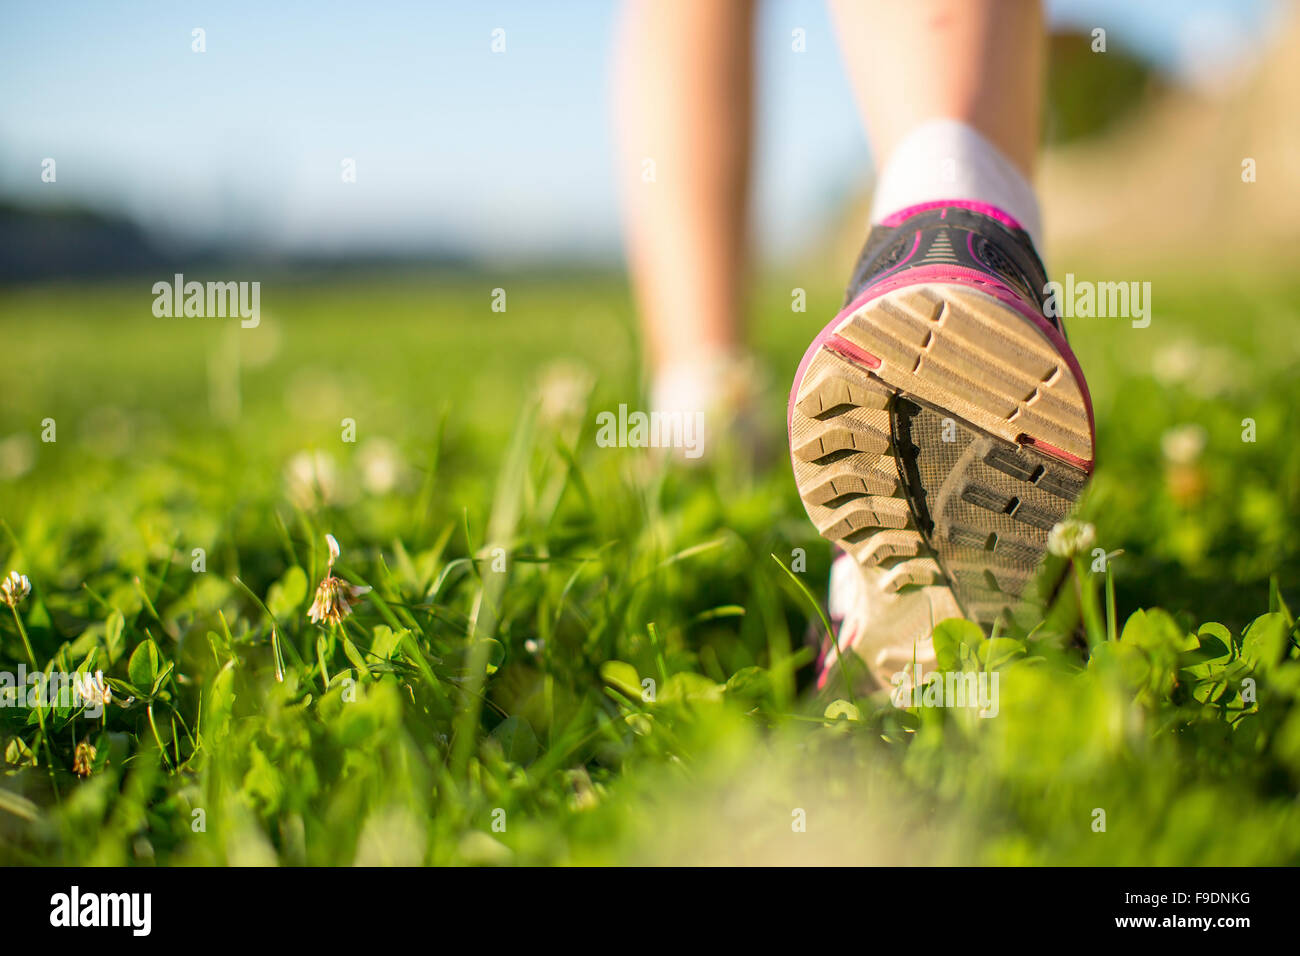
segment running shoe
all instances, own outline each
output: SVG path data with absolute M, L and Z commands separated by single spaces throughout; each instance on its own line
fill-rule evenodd
M 879 684 L 905 662 L 933 660 L 930 632 L 944 618 L 962 616 L 985 626 L 1015 611 L 1045 556 L 1049 531 L 1070 513 L 1093 469 L 1095 437 L 1089 391 L 1060 322 L 1045 315 L 1046 273 L 1027 233 L 1009 215 L 987 204 L 945 200 L 904 209 L 871 229 L 842 310 L 813 340 L 796 373 L 787 410 L 790 450 L 798 491 L 812 522 L 858 568 L 860 580 L 849 581 L 841 570 L 830 599 L 846 610 L 827 664 L 851 650 L 865 660 Z

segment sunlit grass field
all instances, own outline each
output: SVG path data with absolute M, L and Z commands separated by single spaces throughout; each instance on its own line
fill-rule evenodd
M 758 420 L 772 423 L 766 457 L 724 441 L 703 467 L 686 467 L 642 450 L 597 447 L 595 413 L 641 402 L 640 351 L 623 279 L 603 274 L 325 277 L 263 281 L 261 326 L 242 330 L 235 319 L 155 319 L 149 281 L 0 289 L 0 573 L 25 573 L 33 591 L 13 609 L 0 604 L 0 670 L 39 669 L 104 671 L 114 695 L 101 719 L 73 707 L 0 708 L 0 861 L 8 864 L 721 863 L 1263 864 L 1300 862 L 1300 657 L 1291 607 L 1300 603 L 1299 278 L 1278 271 L 1153 275 L 1153 324 L 1140 330 L 1119 319 L 1077 319 L 1069 330 L 1092 387 L 1099 437 L 1097 477 L 1080 510 L 1111 559 L 1102 573 L 1085 554 L 1037 631 L 989 636 L 956 621 L 938 627 L 940 667 L 999 673 L 1000 709 L 991 719 L 960 709 L 901 708 L 842 684 L 817 697 L 807 681 L 831 554 L 804 518 L 781 444 L 786 386 L 808 340 L 840 303 L 832 282 L 771 281 L 754 292 L 755 338 L 768 379 Z M 339 541 L 338 576 L 373 589 L 339 626 L 312 624 L 307 613 L 327 565 L 326 534 Z M 807 313 L 791 312 L 792 288 L 808 286 Z

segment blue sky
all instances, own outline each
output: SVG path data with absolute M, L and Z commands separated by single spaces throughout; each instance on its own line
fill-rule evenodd
M 427 3 L 95 2 L 8 4 L 0 15 L 0 195 L 29 203 L 79 203 L 127 213 L 177 242 L 229 239 L 257 248 L 334 251 L 454 247 L 491 259 L 548 256 L 560 252 L 602 259 L 618 254 L 609 82 L 617 3 L 604 0 Z M 797 248 L 832 218 L 836 204 L 870 173 L 870 151 L 859 126 L 824 0 L 776 0 L 763 5 L 759 35 L 760 113 L 755 219 L 763 249 L 778 253 Z M 1174 72 L 1243 50 L 1242 39 L 1265 34 L 1278 5 L 1270 0 L 1048 0 L 1053 23 L 1107 27 L 1108 35 Z M 341 157 L 357 159 L 357 184 L 340 185 Z M 40 162 L 47 156 L 57 160 L 58 183 L 40 182 Z M 807 30 L 807 53 L 792 53 L 789 34 L 797 26 Z M 491 33 L 497 26 L 506 30 L 507 53 L 491 53 Z M 192 28 L 206 29 L 207 53 L 191 52 Z

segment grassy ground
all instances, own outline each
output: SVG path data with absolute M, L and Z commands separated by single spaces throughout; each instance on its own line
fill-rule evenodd
M 1300 584 L 1296 278 L 1281 274 L 1153 277 L 1155 319 L 1147 330 L 1113 319 L 1076 320 L 1071 329 L 1096 401 L 1100 470 L 1082 510 L 1113 557 L 1105 574 L 1084 563 L 1034 639 L 986 636 L 952 621 L 935 635 L 942 667 L 997 671 L 1001 698 L 996 718 L 857 697 L 844 687 L 815 699 L 802 686 L 830 554 L 806 523 L 780 450 L 756 467 L 728 452 L 704 469 L 667 468 L 642 452 L 595 446 L 594 413 L 639 400 L 635 336 L 622 283 L 602 276 L 264 282 L 262 326 L 242 331 L 228 319 L 154 319 L 147 283 L 0 291 L 0 570 L 26 573 L 34 591 L 15 610 L 0 605 L 0 667 L 29 666 L 20 620 L 39 668 L 104 670 L 116 697 L 101 720 L 71 708 L 0 709 L 0 863 L 699 862 L 1300 863 L 1300 661 L 1286 600 Z M 833 285 L 808 288 L 808 314 L 790 313 L 791 281 L 756 296 L 757 334 L 774 383 L 763 402 L 779 438 L 785 385 L 810 335 L 839 304 Z M 340 576 L 375 588 L 340 628 L 312 625 L 306 614 L 326 565 L 326 533 L 341 543 Z M 1088 660 L 1066 640 L 1082 619 L 1093 650 Z M 81 743 L 95 747 L 88 777 L 73 773 Z M 507 290 L 507 312 L 491 312 L 493 287 Z M 789 573 L 797 548 L 806 551 L 807 570 Z

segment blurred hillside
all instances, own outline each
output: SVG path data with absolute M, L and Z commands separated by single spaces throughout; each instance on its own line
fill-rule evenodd
M 1292 53 L 1300 43 L 1300 20 L 1293 7 L 1286 25 L 1256 62 L 1215 78 L 1213 86 L 1195 90 L 1180 86 L 1160 86 L 1105 133 L 1048 148 L 1037 179 L 1044 207 L 1048 252 L 1054 261 L 1069 257 L 1210 261 L 1243 259 L 1260 252 L 1294 257 L 1300 245 L 1300 127 L 1295 118 L 1300 82 L 1300 64 Z M 1243 159 L 1255 159 L 1257 182 L 1242 182 Z
M 293 253 L 275 252 L 215 241 L 202 245 L 177 246 L 123 215 L 73 205 L 49 208 L 33 208 L 0 201 L 0 283 L 126 276 L 148 277 L 152 281 L 175 271 L 206 272 L 216 269 L 242 268 L 302 275 L 350 273 L 372 273 L 384 270 L 469 270 L 477 265 L 471 257 L 451 247 L 414 248 L 403 254 L 344 250 L 330 253 Z
M 140 226 L 125 218 L 78 207 L 35 210 L 0 201 L 0 282 L 43 278 L 73 274 L 100 276 L 128 272 L 146 267 L 169 268 L 173 260 L 152 242 Z

